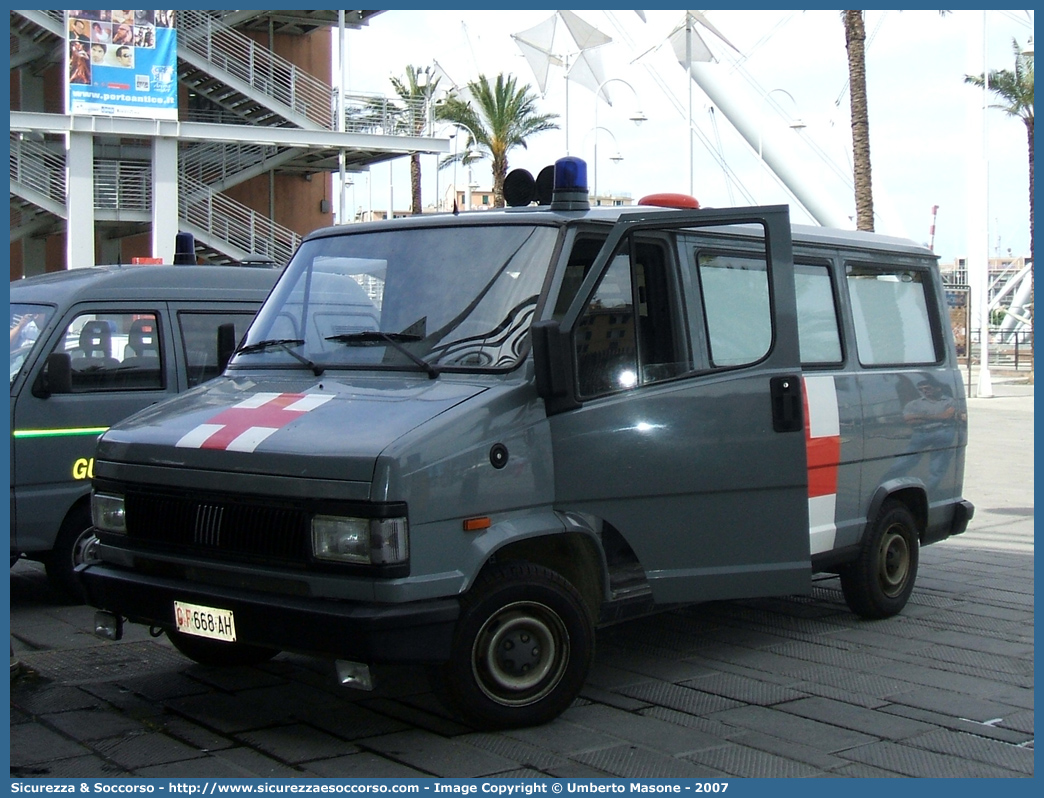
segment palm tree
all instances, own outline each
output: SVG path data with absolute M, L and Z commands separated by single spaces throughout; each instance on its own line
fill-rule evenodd
M 539 114 L 536 109 L 536 96 L 529 85 L 518 87 L 516 76 L 499 73 L 493 85 L 484 74 L 467 85 L 467 92 L 472 99 L 466 100 L 454 93 L 436 108 L 436 116 L 441 120 L 457 124 L 470 132 L 465 152 L 444 160 L 440 168 L 459 160 L 464 163 L 486 157 L 491 158 L 493 182 L 493 207 L 504 207 L 503 186 L 508 169 L 508 152 L 518 146 L 527 147 L 526 140 L 537 133 L 559 128 L 554 121 L 558 114 Z
M 874 231 L 873 193 L 872 188 L 867 91 L 866 85 L 865 46 L 866 35 L 863 12 L 858 10 L 842 11 L 848 57 L 853 153 L 853 169 L 857 230 Z
M 1015 61 L 1014 69 L 991 70 L 986 81 L 983 75 L 966 75 L 965 82 L 981 88 L 987 87 L 1001 102 L 989 106 L 1001 110 L 1010 116 L 1021 119 L 1026 127 L 1028 144 L 1029 190 L 1030 253 L 1032 273 L 1034 238 L 1034 64 L 1032 50 L 1024 51 L 1014 38 L 1012 44 Z
M 874 217 L 870 149 L 865 51 L 866 37 L 864 12 L 860 10 L 846 10 L 841 12 L 845 31 L 848 61 L 853 151 L 853 173 L 857 230 L 874 231 Z M 945 16 L 949 11 L 939 11 L 940 16 Z
M 437 88 L 439 78 L 432 77 L 430 68 L 420 69 L 408 64 L 406 68 L 406 81 L 392 76 L 391 81 L 396 93 L 406 106 L 400 110 L 404 132 L 412 136 L 420 136 L 427 125 L 430 100 Z M 410 157 L 411 163 L 411 210 L 414 215 L 422 213 L 420 152 L 413 152 Z

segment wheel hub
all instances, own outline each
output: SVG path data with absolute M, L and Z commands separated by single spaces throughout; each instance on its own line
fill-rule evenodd
M 561 678 L 567 660 L 568 636 L 559 617 L 544 605 L 522 602 L 507 606 L 488 620 L 476 638 L 473 657 L 473 665 L 478 684 L 488 697 L 503 705 L 524 705 L 538 700 L 552 690 Z

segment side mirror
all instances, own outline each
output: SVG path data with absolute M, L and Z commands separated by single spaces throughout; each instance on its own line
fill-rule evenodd
M 538 395 L 545 400 L 548 416 L 581 406 L 575 395 L 575 373 L 573 353 L 569 334 L 561 329 L 560 323 L 555 320 L 536 321 L 531 325 L 530 332 L 535 370 L 535 382 Z
M 72 392 L 72 373 L 71 356 L 65 352 L 53 352 L 48 356 L 44 366 L 33 386 L 32 391 L 33 395 L 39 398 L 47 398 L 54 394 L 67 394 Z
M 223 373 L 229 362 L 236 348 L 237 343 L 234 324 L 230 322 L 219 325 L 217 332 L 218 373 Z

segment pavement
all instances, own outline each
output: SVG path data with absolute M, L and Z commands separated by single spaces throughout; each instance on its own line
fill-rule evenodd
M 92 635 L 93 609 L 61 605 L 49 591 L 41 566 L 23 561 L 11 569 L 12 672 L 10 707 L 11 777 L 315 778 L 328 777 L 636 778 L 755 777 L 1030 777 L 1034 776 L 1033 386 L 994 377 L 994 397 L 970 399 L 965 494 L 977 507 L 966 534 L 923 549 L 917 586 L 903 614 L 883 621 L 862 621 L 846 610 L 836 577 L 817 581 L 811 597 L 705 603 L 599 631 L 597 659 L 581 697 L 558 720 L 538 728 L 485 734 L 459 724 L 437 701 L 423 668 L 379 668 L 377 691 L 366 693 L 337 686 L 330 664 L 284 654 L 261 667 L 216 669 L 195 665 L 138 626 L 121 642 L 105 642 Z

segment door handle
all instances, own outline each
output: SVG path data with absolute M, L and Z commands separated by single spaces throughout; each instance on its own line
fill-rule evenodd
M 800 377 L 792 375 L 771 378 L 770 385 L 772 408 L 773 428 L 775 432 L 794 432 L 803 430 L 802 398 Z

